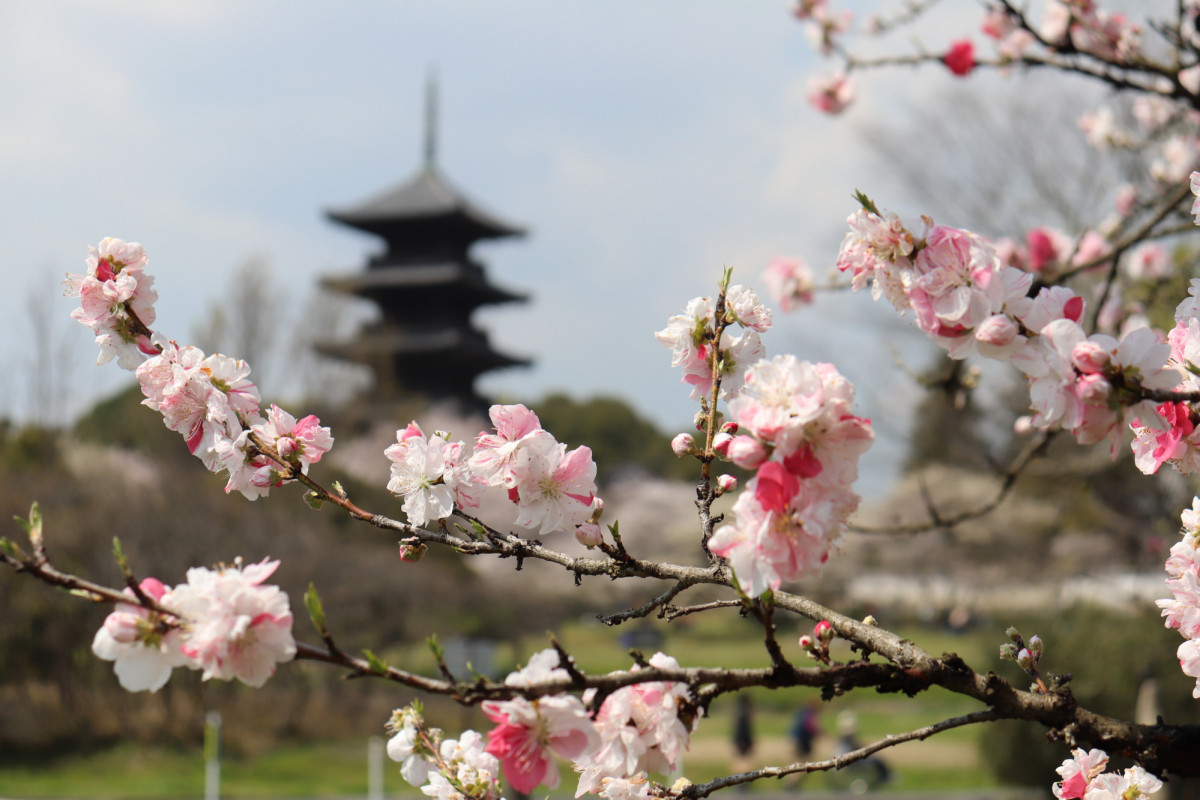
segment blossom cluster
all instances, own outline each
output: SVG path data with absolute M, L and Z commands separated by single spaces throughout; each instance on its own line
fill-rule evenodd
M 402 776 L 429 796 L 452 800 L 467 796 L 469 787 L 483 790 L 479 797 L 497 797 L 497 778 L 501 772 L 515 790 L 525 795 L 541 784 L 551 790 L 561 783 L 555 757 L 569 759 L 580 774 L 576 797 L 591 793 L 606 797 L 648 796 L 648 772 L 672 773 L 678 770 L 691 733 L 680 713 L 688 707 L 687 687 L 673 682 L 649 681 L 620 688 L 603 699 L 593 718 L 586 708 L 597 700 L 592 689 L 581 699 L 566 693 L 483 703 L 483 711 L 497 725 L 483 738 L 472 730 L 450 745 L 440 739 L 441 731 L 426 728 L 418 708 L 409 707 L 395 712 L 388 728 L 393 735 L 386 748 L 391 758 L 402 763 Z M 521 687 L 569 678 L 557 651 L 550 649 L 534 654 L 527 666 L 508 675 L 506 685 Z M 679 669 L 676 660 L 657 652 L 649 661 L 651 668 Z
M 130 691 L 156 691 L 166 683 L 174 667 L 186 667 L 203 671 L 203 679 L 238 680 L 258 688 L 274 673 L 275 664 L 293 659 L 296 649 L 292 633 L 293 620 L 287 596 L 276 586 L 262 583 L 277 569 L 279 561 L 264 560 L 244 567 L 238 559 L 233 566 L 188 569 L 186 582 L 171 588 L 154 578 L 145 578 L 139 585 L 141 592 L 169 614 L 144 608 L 132 590 L 125 590 L 132 602 L 117 604 L 94 637 L 92 650 L 99 658 L 115 662 L 114 670 L 122 687 Z
M 72 312 L 72 318 L 93 329 L 100 352 L 97 364 L 104 364 L 115 357 L 122 368 L 134 369 L 144 356 L 156 352 L 150 341 L 150 327 L 156 317 L 153 305 L 158 298 L 153 287 L 153 278 L 143 271 L 148 260 L 143 247 L 137 243 L 128 243 L 109 237 L 101 241 L 98 247 L 89 247 L 86 275 L 69 274 L 64 284 L 68 295 L 80 297 L 81 306 Z
M 856 510 L 860 497 L 850 488 L 857 478 L 857 460 L 874 440 L 870 421 L 851 414 L 855 388 L 830 364 L 814 364 L 786 355 L 760 361 L 748 370 L 743 390 L 729 401 L 730 430 L 715 443 L 718 452 L 742 468 L 756 471 L 732 507 L 733 522 L 719 527 L 708 543 L 713 553 L 728 559 L 742 590 L 752 597 L 779 588 L 782 582 L 818 572 L 841 541 L 849 515 Z
M 1060 426 L 1070 431 L 1081 444 L 1092 444 L 1108 440 L 1115 456 L 1125 425 L 1139 419 L 1158 430 L 1164 426 L 1142 391 L 1171 389 L 1179 383 L 1179 373 L 1165 367 L 1170 350 L 1150 328 L 1129 329 L 1119 340 L 1106 334 L 1087 335 L 1081 324 L 1086 302 L 1073 291 L 1063 286 L 1042 287 L 1034 297 L 1029 297 L 1034 275 L 1005 262 L 990 242 L 968 231 L 936 225 L 926 217 L 924 233 L 914 236 L 893 213 L 879 211 L 864 197 L 863 207 L 852 214 L 838 259 L 838 268 L 851 274 L 854 288 L 863 288 L 870 279 L 875 297 L 884 296 L 902 313 L 913 310 L 917 325 L 956 360 L 975 354 L 1012 363 L 1028 377 L 1034 427 Z
M 714 366 L 720 378 L 722 396 L 728 396 L 738 391 L 747 367 L 765 353 L 760 335 L 770 329 L 772 322 L 771 313 L 751 290 L 741 285 L 732 285 L 724 293 L 723 316 L 718 320 L 716 300 L 708 296 L 695 298 L 688 303 L 683 314 L 671 316 L 665 329 L 655 333 L 655 338 L 673 351 L 671 366 L 683 368 L 682 382 L 692 385 L 691 399 L 696 400 L 707 399 L 711 394 L 714 381 Z M 735 324 L 743 330 L 737 335 L 731 332 Z
M 855 390 L 832 365 L 803 362 L 790 355 L 767 360 L 758 333 L 769 328 L 770 314 L 752 291 L 741 285 L 727 286 L 717 301 L 702 296 L 689 302 L 685 314 L 670 317 L 667 328 L 654 334 L 658 340 L 672 349 L 672 365 L 684 368 L 683 380 L 704 391 L 692 391 L 694 400 L 710 395 L 714 363 L 722 373 L 721 394 L 726 399 L 730 420 L 713 440 L 715 455 L 756 473 L 731 509 L 736 521 L 717 529 L 708 544 L 712 553 L 727 559 L 743 591 L 753 596 L 779 588 L 782 582 L 818 571 L 841 540 L 848 516 L 856 509 L 860 498 L 850 488 L 857 477 L 857 460 L 874 439 L 869 421 L 849 413 Z M 691 435 L 680 434 L 671 445 L 678 456 L 696 453 Z M 728 327 L 716 325 L 716 308 L 724 307 L 726 325 L 740 324 L 744 331 L 736 339 L 728 335 Z M 737 481 L 721 476 L 717 483 L 722 492 L 734 490 Z M 721 345 L 713 351 L 719 332 Z
M 395 711 L 387 727 L 392 736 L 386 747 L 389 758 L 402 763 L 401 774 L 411 785 L 419 786 L 424 795 L 442 800 L 498 800 L 501 796 L 499 780 L 500 768 L 496 757 L 486 751 L 483 737 L 477 731 L 467 730 L 457 739 L 443 739 L 441 729 L 427 727 L 418 704 Z
M 1074 749 L 1071 758 L 1066 760 L 1056 770 L 1063 780 L 1053 784 L 1052 791 L 1057 800 L 1137 800 L 1162 789 L 1162 781 L 1139 766 L 1129 767 L 1119 774 L 1107 772 L 1108 756 L 1104 751 L 1097 749 L 1089 751 Z
M 1182 511 L 1183 539 L 1173 545 L 1165 565 L 1167 576 L 1166 585 L 1174 597 L 1157 601 L 1168 628 L 1175 628 L 1187 640 L 1178 647 L 1177 654 L 1183 673 L 1198 680 L 1192 696 L 1200 699 L 1200 551 L 1200 496 L 1193 500 L 1192 508 Z
M 303 474 L 332 447 L 333 438 L 312 414 L 299 420 L 273 404 L 264 416 L 260 407 L 260 397 L 245 361 L 220 354 L 207 355 L 198 348 L 161 340 L 147 327 L 154 321 L 152 279 L 143 272 L 148 259 L 141 245 L 106 237 L 97 249 L 89 247 L 88 274 L 69 276 L 66 290 L 81 297 L 81 305 L 71 316 L 92 327 L 101 348 L 100 364 L 116 357 L 120 367 L 134 371 L 145 396 L 143 404 L 161 413 L 167 428 L 182 434 L 189 449 L 211 472 L 228 472 L 226 492 L 239 491 L 251 501 L 267 494 L 270 489 Z
M 516 525 L 544 534 L 574 529 L 582 538 L 591 534 L 595 524 L 588 521 L 599 512 L 599 500 L 596 496 L 596 467 L 589 447 L 583 446 L 570 450 L 542 427 L 535 413 L 519 405 L 493 405 L 489 412 L 495 431 L 479 433 L 469 455 L 463 442 L 449 442 L 449 434 L 439 432 L 427 437 L 416 422 L 397 432 L 397 442 L 384 451 L 392 466 L 388 489 L 403 498 L 403 508 L 411 524 L 419 526 L 449 517 L 454 512 L 479 507 L 481 493 L 490 487 L 502 489 L 518 511 Z

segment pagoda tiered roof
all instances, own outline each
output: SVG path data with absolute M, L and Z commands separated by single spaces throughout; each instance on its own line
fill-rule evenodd
M 396 240 L 434 240 L 453 241 L 467 244 L 482 239 L 525 235 L 525 229 L 504 220 L 484 208 L 451 183 L 435 166 L 427 164 L 410 179 L 369 199 L 348 208 L 329 210 L 326 215 L 336 222 L 383 237 L 390 243 Z
M 320 346 L 325 354 L 369 366 L 375 375 L 375 391 L 383 397 L 419 394 L 437 398 L 452 398 L 482 410 L 486 405 L 473 386 L 478 375 L 501 367 L 526 366 L 531 362 L 495 351 L 486 333 L 473 326 L 470 315 L 480 306 L 521 301 L 527 297 L 490 284 L 482 264 L 469 255 L 472 244 L 480 240 L 524 235 L 524 229 L 487 210 L 448 180 L 435 165 L 434 96 L 432 85 L 429 90 L 424 164 L 411 178 L 358 204 L 325 212 L 331 220 L 382 238 L 385 246 L 357 272 L 326 277 L 321 282 L 329 290 L 360 296 L 378 306 L 381 319 L 364 327 L 353 340 Z

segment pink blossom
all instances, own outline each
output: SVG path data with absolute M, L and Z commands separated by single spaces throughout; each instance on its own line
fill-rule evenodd
M 114 662 L 114 671 L 122 688 L 132 692 L 141 691 L 157 692 L 168 680 L 174 668 L 187 664 L 188 659 L 180 650 L 182 634 L 172 619 L 146 609 L 139 605 L 119 603 L 107 617 L 93 639 L 92 650 L 97 657 Z M 161 603 L 171 591 L 155 578 L 146 578 L 138 585 L 145 595 Z M 124 593 L 131 598 L 135 598 L 133 591 L 127 588 Z
M 760 441 L 750 436 L 740 435 L 733 438 L 730 442 L 726 454 L 730 461 L 745 469 L 757 469 L 768 456 L 766 449 Z
M 583 446 L 567 452 L 565 444 L 552 442 L 543 447 L 529 447 L 521 449 L 512 468 L 519 512 L 516 524 L 543 534 L 572 529 L 586 521 L 590 514 L 596 490 L 595 480 L 596 470 L 589 447 Z
M 493 405 L 489 410 L 489 415 L 495 427 L 496 434 L 480 433 L 476 439 L 473 455 L 470 460 L 472 469 L 489 485 L 511 486 L 513 482 L 510 471 L 512 462 L 518 449 L 540 437 L 544 439 L 550 436 L 542 428 L 536 415 L 522 404 L 510 405 Z
M 603 535 L 600 526 L 595 523 L 587 522 L 577 527 L 575 533 L 577 541 L 589 548 L 599 546 L 603 541 Z
M 1073 750 L 1072 758 L 1064 761 L 1056 770 L 1063 779 L 1052 787 L 1053 793 L 1060 800 L 1075 800 L 1083 798 L 1089 783 L 1107 768 L 1108 757 L 1105 752 L 1097 749 L 1086 752 L 1080 749 Z
M 791 311 L 796 305 L 808 305 L 812 303 L 814 284 L 811 272 L 802 260 L 778 257 L 770 261 L 763 275 L 763 279 L 772 298 L 784 312 Z
M 1127 273 L 1132 280 L 1158 280 L 1165 277 L 1170 269 L 1169 257 L 1166 250 L 1162 245 L 1155 243 L 1149 243 L 1141 246 L 1132 252 L 1124 264 Z
M 422 526 L 430 521 L 443 519 L 451 515 L 456 509 L 478 506 L 481 485 L 467 464 L 462 442 L 449 443 L 447 435 L 436 434 L 426 439 L 416 424 L 412 423 L 404 431 L 397 431 L 397 443 L 385 449 L 385 456 L 392 462 L 390 470 L 391 477 L 387 485 L 388 490 L 404 498 L 402 507 L 411 525 Z
M 839 71 L 830 75 L 813 77 L 808 81 L 807 94 L 808 102 L 819 111 L 833 115 L 840 113 L 854 101 L 856 93 L 854 85 L 848 76 L 844 73 Z
M 948 51 L 943 55 L 942 60 L 951 73 L 962 78 L 972 72 L 976 65 L 973 44 L 969 39 L 963 39 L 954 42 Z
M 688 433 L 680 433 L 672 439 L 671 446 L 672 451 L 677 457 L 682 458 L 693 453 L 695 449 L 695 441 L 693 436 Z
M 203 672 L 203 679 L 239 680 L 251 686 L 261 687 L 274 672 L 276 663 L 290 661 L 297 651 L 292 635 L 292 617 L 287 596 L 278 587 L 262 584 L 278 567 L 279 561 L 265 560 L 243 567 L 239 559 L 234 565 L 210 569 L 201 567 L 188 570 L 186 583 L 176 587 L 170 597 L 171 608 L 179 611 L 186 622 L 187 630 L 182 650 Z
M 486 751 L 498 759 L 508 781 L 518 792 L 529 793 L 535 787 L 543 784 L 551 790 L 559 785 L 559 775 L 553 756 L 573 760 L 599 745 L 599 739 L 587 710 L 576 696 L 560 694 L 530 700 L 520 697 L 507 701 L 491 701 L 483 703 L 483 711 L 497 726 L 489 733 Z M 532 683 L 568 678 L 568 672 L 558 667 L 559 657 L 555 650 L 544 650 L 535 655 L 526 668 L 510 674 L 504 683 L 508 685 L 523 686 Z
M 736 490 L 738 483 L 737 477 L 729 474 L 721 474 L 717 480 L 718 486 L 722 492 L 730 492 Z
M 670 773 L 676 769 L 683 752 L 689 744 L 690 732 L 679 716 L 682 706 L 689 701 L 687 685 L 668 681 L 650 681 L 620 688 L 603 700 L 594 722 L 600 746 L 583 752 L 576 760 L 576 769 L 581 772 L 576 797 L 601 791 L 605 779 L 625 779 L 647 772 Z M 676 659 L 656 652 L 649 660 L 650 667 L 675 671 L 680 668 Z M 595 690 L 589 690 L 583 701 L 591 702 Z
M 88 269 L 85 275 L 69 275 L 64 283 L 67 295 L 80 297 L 82 305 L 71 314 L 74 319 L 92 328 L 101 349 L 97 364 L 103 364 L 115 357 L 122 368 L 133 370 L 148 355 L 154 354 L 156 349 L 149 339 L 149 328 L 155 321 L 154 303 L 158 297 L 152 288 L 153 278 L 143 272 L 147 259 L 141 244 L 127 243 L 110 237 L 101 241 L 99 247 L 89 247 Z

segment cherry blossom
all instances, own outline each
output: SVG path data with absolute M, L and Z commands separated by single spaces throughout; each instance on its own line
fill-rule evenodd
M 812 304 L 814 284 L 811 272 L 803 260 L 778 257 L 772 259 L 763 275 L 763 279 L 772 298 L 784 312 L 791 311 L 794 306 Z
M 709 297 L 699 297 L 689 301 L 683 314 L 670 317 L 666 328 L 654 334 L 657 340 L 672 350 L 672 366 L 684 368 L 683 382 L 693 386 L 692 399 L 699 400 L 710 395 L 714 381 L 712 348 L 717 345 L 716 362 L 721 369 L 721 396 L 732 396 L 740 390 L 742 377 L 747 367 L 764 354 L 759 331 L 770 327 L 770 314 L 753 293 L 739 285 L 727 287 L 727 297 L 733 297 L 733 305 L 727 307 L 719 342 L 716 333 L 717 327 L 715 302 Z M 732 333 L 734 323 L 744 328 L 740 336 Z
M 414 421 L 405 429 L 397 432 L 397 443 L 385 449 L 385 455 L 391 462 L 391 475 L 387 489 L 403 498 L 403 509 L 411 525 L 422 526 L 430 521 L 444 519 L 454 513 L 456 508 L 475 507 L 482 484 L 467 464 L 463 442 L 450 443 L 446 434 L 437 433 L 427 438 Z
M 617 690 L 604 699 L 593 723 L 601 741 L 598 749 L 586 752 L 575 761 L 575 769 L 581 773 L 575 797 L 600 792 L 604 786 L 604 778 L 627 779 L 646 772 L 672 773 L 681 766 L 681 756 L 689 744 L 690 728 L 680 718 L 680 711 L 689 703 L 687 686 L 671 682 L 654 681 L 630 685 Z M 650 666 L 662 669 L 680 669 L 677 660 L 660 652 L 648 659 Z M 589 691 L 583 700 L 590 703 L 595 691 Z
M 942 57 L 943 62 L 952 74 L 961 77 L 969 75 L 974 69 L 976 65 L 973 43 L 967 38 L 953 43 L 949 50 Z
M 142 246 L 109 237 L 101 241 L 98 247 L 90 247 L 86 261 L 88 269 L 85 275 L 69 274 L 64 284 L 68 295 L 80 297 L 81 305 L 71 314 L 74 319 L 92 328 L 101 349 L 97 364 L 103 364 L 115 357 L 122 368 L 133 370 L 148 355 L 155 353 L 156 349 L 150 340 L 150 326 L 155 320 L 153 278 L 143 272 L 148 259 Z
M 288 661 L 294 657 L 296 649 L 291 630 L 293 621 L 287 596 L 276 586 L 262 584 L 277 569 L 279 562 L 265 559 L 260 563 L 243 566 L 239 560 L 232 565 L 211 569 L 200 567 L 188 569 L 187 582 L 176 587 L 170 597 L 171 608 L 178 611 L 185 621 L 186 632 L 182 652 L 202 670 L 204 679 L 239 680 L 251 686 L 261 687 L 274 672 L 276 663 Z
M 555 756 L 573 760 L 599 745 L 599 738 L 581 701 L 572 695 L 563 694 L 543 697 L 532 700 L 518 697 L 512 700 L 482 703 L 484 712 L 497 726 L 488 733 L 487 751 L 498 758 L 506 778 L 518 792 L 528 794 L 534 787 L 543 784 L 550 789 L 558 787 L 560 777 L 554 760 Z M 509 675 L 505 682 L 509 685 L 529 685 L 533 682 L 568 678 L 567 671 L 557 667 L 559 656 L 555 650 L 544 650 L 534 656 L 526 668 Z
M 174 668 L 188 664 L 188 658 L 180 650 L 182 632 L 174 620 L 132 603 L 118 604 L 105 620 L 93 639 L 92 650 L 97 657 L 114 662 L 114 671 L 122 687 L 130 692 L 143 691 L 157 692 L 168 680 Z M 138 586 L 145 595 L 161 603 L 165 597 L 169 599 L 170 589 L 154 578 L 145 578 Z M 132 590 L 126 588 L 125 593 L 133 600 L 137 599 Z
M 810 104 L 819 111 L 833 115 L 839 114 L 854 101 L 856 93 L 854 84 L 844 72 L 839 71 L 829 75 L 812 77 L 809 81 L 807 87 L 807 99 Z
M 565 444 L 551 441 L 540 447 L 529 447 L 521 449 L 512 468 L 514 484 L 509 496 L 515 496 L 519 512 L 516 524 L 543 534 L 566 530 L 584 523 L 590 515 L 595 492 L 596 467 L 589 447 L 583 446 L 568 452 Z

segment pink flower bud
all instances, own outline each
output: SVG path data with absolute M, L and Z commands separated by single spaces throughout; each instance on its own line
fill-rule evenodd
M 1111 354 L 1099 344 L 1091 341 L 1082 341 L 1073 348 L 1070 358 L 1073 366 L 1081 372 L 1087 374 L 1102 373 L 1108 368 L 1111 362 Z
M 802 635 L 799 639 L 798 643 L 803 649 L 811 651 L 814 645 L 814 641 L 812 637 L 808 635 Z
M 1033 433 L 1035 429 L 1032 422 L 1032 417 L 1028 415 L 1023 415 L 1016 419 L 1013 426 L 1014 434 L 1018 436 L 1027 436 Z
M 726 456 L 730 445 L 734 437 L 727 433 L 719 433 L 714 437 L 713 444 L 714 450 L 722 456 Z
M 730 421 L 723 424 L 720 429 L 722 433 L 735 434 L 739 431 L 739 427 L 738 423 Z
M 1019 328 L 1016 322 L 1006 315 L 998 314 L 992 316 L 985 320 L 976 328 L 975 337 L 977 341 L 998 347 L 1005 347 L 1013 342 L 1019 334 Z
M 1105 403 L 1111 393 L 1112 387 L 1103 375 L 1095 374 L 1083 375 L 1076 383 L 1076 392 L 1078 396 L 1086 405 L 1099 405 Z
M 597 496 L 593 498 L 591 506 L 591 512 L 587 522 L 594 524 L 598 522 L 602 516 L 605 508 L 604 500 Z
M 1016 659 L 1017 663 L 1022 669 L 1029 670 L 1035 666 L 1036 660 L 1032 652 L 1026 648 L 1022 648 L 1018 653 Z
M 736 490 L 738 483 L 737 477 L 729 474 L 723 474 L 718 477 L 717 481 L 718 485 L 722 492 L 728 492 Z
M 597 546 L 601 544 L 603 540 L 602 532 L 598 524 L 588 522 L 576 528 L 575 534 L 577 541 L 589 548 Z
M 702 431 L 705 429 L 707 422 L 707 415 L 703 412 L 697 412 L 694 416 L 693 422 L 696 430 Z
M 753 470 L 757 469 L 767 460 L 767 454 L 765 446 L 755 438 L 744 435 L 740 435 L 733 438 L 729 445 L 725 454 L 727 458 L 740 467 Z
M 413 421 L 402 431 L 398 431 L 397 434 L 398 441 L 405 441 L 409 439 L 423 437 L 423 433 L 417 423 Z
M 820 620 L 814 628 L 814 634 L 816 638 L 826 644 L 834 638 L 834 630 L 831 624 L 828 620 Z
M 671 446 L 672 450 L 677 457 L 682 458 L 693 453 L 695 448 L 695 444 L 694 437 L 688 433 L 681 433 L 672 439 Z
M 116 611 L 108 615 L 104 621 L 103 627 L 114 640 L 123 644 L 133 644 L 139 640 L 139 623 L 141 619 L 137 614 Z
M 401 542 L 399 546 L 399 552 L 401 560 L 411 563 L 415 563 L 421 560 L 428 549 L 427 545 L 419 541 L 415 544 L 408 542 Z
M 954 42 L 949 50 L 942 58 L 944 64 L 955 76 L 962 77 L 968 75 L 976 66 L 973 50 L 973 43 L 969 40 L 965 39 Z

